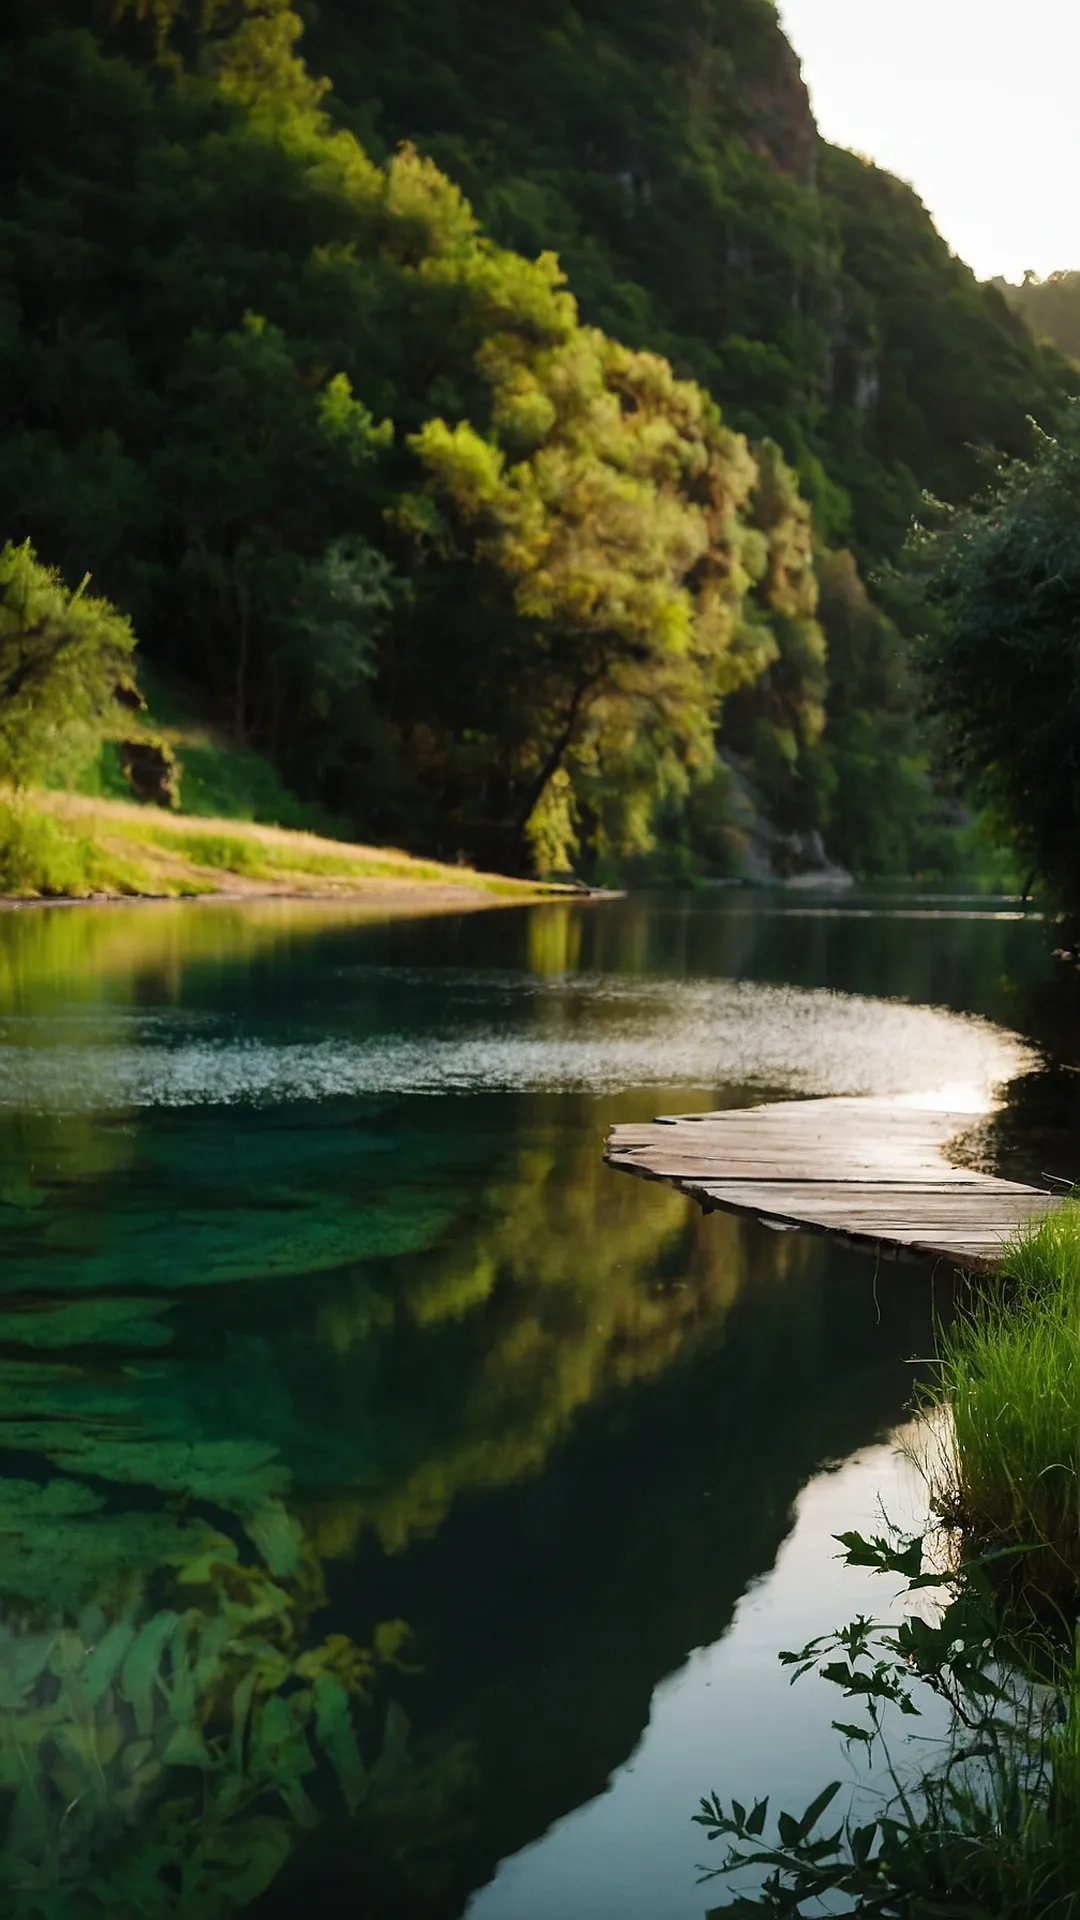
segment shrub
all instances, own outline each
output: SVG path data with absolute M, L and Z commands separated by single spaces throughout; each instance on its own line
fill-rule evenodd
M 96 892 L 140 891 L 140 876 L 134 867 L 111 859 L 90 839 L 72 832 L 50 814 L 36 810 L 21 800 L 0 803 L 0 893 L 14 896 L 83 897 Z
M 16 548 L 9 541 L 0 552 L 0 780 L 19 788 L 42 776 L 43 770 L 82 736 L 88 742 L 101 734 L 118 690 L 129 685 L 135 637 L 128 620 L 105 600 L 86 595 L 87 577 L 75 592 L 69 591 L 58 573 L 40 564 L 28 540 Z

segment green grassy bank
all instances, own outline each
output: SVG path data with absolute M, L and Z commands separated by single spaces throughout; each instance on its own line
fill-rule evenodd
M 373 847 L 253 821 L 193 817 L 102 797 L 39 791 L 0 799 L 0 896 L 11 898 L 169 897 L 291 895 L 362 897 L 407 897 L 469 906 L 538 896 L 554 890 L 535 883 L 415 858 L 397 850 Z
M 1017 1574 L 1034 1604 L 1049 1603 L 1069 1621 L 1080 1616 L 1080 1202 L 1073 1199 L 1009 1243 L 994 1283 L 974 1291 L 964 1311 L 941 1333 L 933 1394 L 950 1416 L 935 1498 L 945 1520 L 959 1531 L 969 1551 L 1018 1550 Z

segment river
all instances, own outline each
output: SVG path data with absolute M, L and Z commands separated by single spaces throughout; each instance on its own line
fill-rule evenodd
M 601 1144 L 612 1121 L 810 1094 L 924 1094 L 970 1112 L 977 1163 L 1073 1175 L 1060 1115 L 1073 1097 L 1067 1063 L 1043 1064 L 1055 1018 L 1047 929 L 1010 899 L 913 889 L 821 899 L 773 894 L 660 895 L 392 920 L 350 906 L 272 901 L 39 910 L 0 917 L 0 1783 L 8 1804 L 0 1870 L 11 1920 L 319 1914 L 320 1920 L 698 1920 L 720 1891 L 695 1885 L 697 1800 L 711 1790 L 800 1807 L 848 1762 L 829 1724 L 838 1703 L 812 1678 L 791 1690 L 775 1654 L 890 1598 L 836 1561 L 836 1531 L 923 1512 L 923 1484 L 894 1448 L 949 1280 L 698 1209 L 673 1191 L 608 1171 Z M 1013 1090 L 1001 1116 L 985 1118 L 1001 1085 Z

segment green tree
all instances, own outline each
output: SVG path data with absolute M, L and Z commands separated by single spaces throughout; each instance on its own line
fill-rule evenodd
M 374 835 L 492 862 L 615 864 L 651 844 L 662 820 L 682 835 L 694 785 L 711 781 L 717 743 L 748 754 L 779 822 L 856 839 L 857 780 L 843 780 L 830 731 L 845 709 L 877 711 L 841 687 L 816 605 L 819 556 L 841 538 L 863 563 L 895 546 L 922 484 L 959 498 L 971 480 L 970 440 L 1021 451 L 1029 412 L 1050 419 L 1062 393 L 1062 366 L 948 254 L 913 195 L 875 170 L 822 148 L 770 0 L 710 0 L 615 9 L 605 0 L 529 14 L 468 0 L 450 17 L 395 0 L 374 18 L 326 5 L 313 44 L 341 82 L 340 98 L 299 57 L 300 21 L 281 0 L 99 7 L 90 0 L 19 0 L 0 28 L 0 169 L 13 183 L 0 228 L 0 521 L 73 579 L 88 561 L 103 592 L 131 613 L 149 660 L 186 685 L 211 719 L 269 751 L 296 787 Z M 891 790 L 915 821 L 928 796 L 920 777 Z M 892 736 L 870 719 L 879 759 Z
M 42 566 L 28 541 L 17 547 L 8 542 L 0 553 L 0 780 L 19 789 L 33 780 L 77 735 L 88 741 L 106 725 L 118 691 L 131 688 L 131 658 L 136 640 L 129 621 L 104 599 L 86 593 L 89 577 L 72 593 L 56 571 Z
M 586 819 L 597 852 L 623 854 L 649 843 L 655 797 L 713 766 L 712 721 L 724 693 L 758 668 L 761 650 L 741 645 L 744 602 L 756 574 L 769 564 L 769 547 L 741 517 L 758 471 L 744 440 L 724 427 L 715 407 L 696 386 L 675 380 L 666 361 L 619 347 L 595 330 L 579 328 L 565 303 L 562 341 L 539 351 L 522 335 L 485 348 L 480 364 L 492 386 L 493 438 L 483 439 L 469 425 L 431 421 L 413 441 L 430 480 L 422 495 L 403 504 L 400 515 L 423 538 L 496 568 L 508 581 L 525 632 L 505 684 L 491 688 L 496 699 L 518 713 L 512 751 L 501 766 L 507 849 L 525 837 L 546 867 L 564 865 L 575 851 Z
M 1033 461 L 1002 463 L 984 497 L 969 509 L 938 511 L 936 527 L 919 529 L 907 551 L 907 573 L 923 595 L 921 658 L 935 709 L 944 724 L 954 760 L 973 790 L 1011 833 L 1018 847 L 1071 907 L 1080 900 L 1076 853 L 1080 830 L 1080 496 L 1080 419 L 1075 415 L 1062 439 L 1041 437 Z

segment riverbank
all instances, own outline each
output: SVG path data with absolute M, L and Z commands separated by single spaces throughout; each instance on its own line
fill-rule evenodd
M 575 895 L 577 890 L 417 858 L 402 851 L 325 838 L 317 834 L 243 821 L 176 815 L 143 805 L 74 795 L 41 792 L 6 805 L 0 847 L 0 906 L 33 905 L 48 901 L 201 898 L 249 899 L 268 898 L 356 899 L 373 906 L 421 903 L 426 907 L 469 909 L 542 897 Z

